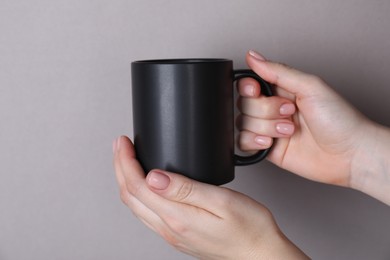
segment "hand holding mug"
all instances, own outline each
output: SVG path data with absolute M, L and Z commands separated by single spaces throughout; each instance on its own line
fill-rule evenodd
M 319 77 L 302 72 L 279 63 L 268 61 L 258 53 L 251 51 L 246 58 L 249 67 L 265 80 L 273 84 L 278 99 L 266 98 L 261 95 L 258 83 L 248 78 L 239 82 L 241 115 L 238 124 L 241 131 L 239 142 L 241 150 L 255 150 L 262 149 L 267 146 L 259 146 L 255 140 L 259 139 L 270 140 L 276 136 L 277 140 L 271 152 L 267 158 L 276 165 L 311 180 L 354 188 L 390 204 L 389 180 L 390 172 L 388 161 L 390 154 L 390 129 L 376 124 L 364 116 L 347 102 L 322 80 Z M 296 112 L 290 117 L 284 117 L 283 110 L 293 112 L 292 104 L 296 104 Z
M 145 173 L 135 157 L 135 150 L 130 140 L 122 135 L 114 143 L 114 163 L 118 183 L 122 200 L 143 223 L 162 237 L 170 244 L 177 249 L 200 259 L 224 259 L 228 260 L 245 259 L 308 259 L 301 251 L 285 237 L 276 224 L 272 215 L 263 205 L 244 195 L 229 189 L 199 182 L 193 180 L 181 175 L 160 170 L 152 170 L 145 178 Z

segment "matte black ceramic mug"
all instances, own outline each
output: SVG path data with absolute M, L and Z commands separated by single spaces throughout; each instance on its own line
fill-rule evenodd
M 233 70 L 233 61 L 225 59 L 173 59 L 171 60 L 152 60 L 136 61 L 131 63 L 132 82 L 134 142 L 137 157 L 146 172 L 156 168 L 178 173 L 202 182 L 218 185 L 224 184 L 234 179 L 234 167 L 256 163 L 266 157 L 270 149 L 262 150 L 251 156 L 240 156 L 234 154 L 234 81 L 244 77 L 252 77 L 260 83 L 263 95 L 272 96 L 270 85 L 253 72 L 249 70 Z

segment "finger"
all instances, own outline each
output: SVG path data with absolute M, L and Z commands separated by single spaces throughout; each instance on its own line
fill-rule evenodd
M 257 97 L 260 95 L 261 89 L 259 84 L 255 79 L 251 78 L 243 78 L 238 81 L 237 86 L 240 96 L 247 97 Z
M 289 137 L 293 134 L 295 130 L 295 126 L 291 120 L 285 119 L 279 119 L 273 120 L 261 119 L 244 115 L 239 115 L 236 121 L 239 131 L 246 130 L 262 136 L 267 136 L 277 138 Z
M 133 214 L 149 228 L 155 232 L 160 234 L 161 230 L 166 229 L 166 225 L 164 221 L 155 213 L 147 207 L 135 197 L 129 194 L 126 205 L 130 208 Z
M 301 98 L 317 94 L 323 90 L 326 85 L 321 79 L 316 76 L 308 74 L 282 64 L 260 59 L 257 56 L 255 51 L 251 51 L 247 53 L 246 59 L 249 67 L 265 80 L 294 94 L 299 98 Z
M 117 153 L 117 147 L 120 139 L 116 139 L 114 147 L 114 164 L 116 177 L 120 191 L 120 197 L 123 203 L 129 207 L 135 216 L 143 222 L 147 226 L 154 231 L 158 233 L 162 229 L 163 225 L 163 221 L 156 214 L 128 192 L 125 179 L 122 172 L 119 161 L 119 157 Z
M 141 167 L 135 158 L 134 148 L 130 140 L 126 137 L 121 137 L 118 139 L 117 150 L 115 153 L 115 165 L 118 182 L 121 188 L 121 199 L 132 211 L 134 215 L 144 223 L 148 227 L 165 239 L 169 243 L 173 245 L 177 244 L 177 234 L 184 233 L 187 227 L 191 226 L 198 230 L 203 227 L 201 221 L 191 221 L 194 214 L 190 206 L 181 204 L 167 200 L 150 190 L 146 185 L 144 173 Z M 198 212 L 197 218 L 201 216 L 202 212 Z
M 131 195 L 128 203 L 128 207 L 132 210 L 133 214 L 145 225 L 164 239 L 170 244 L 174 246 L 177 246 L 180 240 L 178 237 L 183 234 L 190 225 L 194 225 L 195 221 L 189 222 L 191 216 L 184 214 L 176 214 L 175 217 L 172 211 L 172 216 L 164 215 L 164 219 L 152 211 L 136 198 Z
M 184 176 L 160 170 L 152 170 L 147 177 L 147 182 L 151 190 L 157 193 L 161 196 L 169 200 L 193 206 L 207 211 L 218 217 L 223 216 L 226 211 L 227 203 L 230 199 L 230 193 L 228 189 L 192 180 Z
M 129 138 L 125 136 L 121 136 L 118 140 L 117 151 L 115 154 L 115 160 L 114 158 L 115 168 L 118 176 L 117 178 L 120 185 L 121 189 L 126 189 L 128 193 L 135 197 L 141 202 L 152 210 L 154 209 L 150 207 L 157 203 L 152 199 L 161 200 L 157 195 L 152 192 L 150 192 L 146 184 L 144 171 L 137 159 L 136 159 L 134 147 L 132 143 Z
M 123 175 L 122 170 L 120 166 L 119 158 L 118 153 L 118 148 L 119 138 L 114 141 L 113 149 L 114 155 L 114 166 L 116 179 L 119 187 L 120 193 L 120 197 L 122 201 L 126 206 L 131 195 L 127 190 L 126 181 Z
M 265 119 L 271 119 L 286 118 L 294 114 L 296 110 L 295 105 L 289 100 L 281 97 L 275 96 L 269 97 L 261 96 L 257 98 L 239 98 L 238 104 L 238 108 L 242 113 L 253 117 Z
M 137 198 L 137 193 L 145 187 L 145 174 L 140 164 L 136 158 L 135 153 L 134 147 L 132 143 L 129 138 L 125 136 L 118 137 L 117 150 L 114 161 L 116 172 L 121 173 L 122 177 L 120 176 L 117 178 L 121 181 L 122 189 L 126 189 L 129 193 Z
M 259 135 L 255 133 L 249 131 L 243 130 L 245 131 L 241 131 L 237 140 L 238 146 L 240 150 L 245 151 L 255 151 L 260 150 L 267 149 L 272 146 L 273 140 L 271 137 L 267 136 Z
M 116 158 L 117 167 L 119 167 L 119 170 L 123 175 L 127 191 L 149 209 L 153 212 L 165 223 L 169 226 L 180 226 L 176 229 L 179 229 L 189 223 L 191 217 L 194 213 L 195 207 L 186 204 L 173 201 L 167 199 L 153 191 L 149 188 L 146 182 L 144 172 L 140 164 L 136 159 L 133 145 L 127 137 L 120 137 L 119 141 L 120 143 Z M 204 210 L 204 212 L 197 212 L 199 216 L 206 213 L 210 215 L 209 210 Z M 196 210 L 203 210 L 201 203 Z M 201 225 L 201 222 L 194 223 L 192 225 Z M 212 212 L 212 208 L 210 208 L 210 212 Z
M 128 137 L 122 136 L 118 138 L 117 149 L 115 153 L 114 164 L 117 178 L 121 193 L 121 198 L 124 203 L 129 206 L 138 217 L 145 220 L 153 226 L 153 221 L 156 221 L 156 226 L 160 220 L 157 216 L 159 215 L 155 208 L 160 204 L 161 204 L 163 199 L 149 190 L 146 184 L 145 178 L 145 174 L 141 166 L 135 157 L 135 151 L 132 143 Z

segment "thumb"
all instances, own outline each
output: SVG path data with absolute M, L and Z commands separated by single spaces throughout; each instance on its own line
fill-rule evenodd
M 231 190 L 212 185 L 199 182 L 188 178 L 182 175 L 159 170 L 153 170 L 147 174 L 146 181 L 150 190 L 169 200 L 186 204 L 201 208 L 206 210 L 219 216 L 223 215 L 225 209 L 227 198 Z
M 314 75 L 308 74 L 295 69 L 283 64 L 265 60 L 262 55 L 254 51 L 249 51 L 246 56 L 246 60 L 250 68 L 265 80 L 279 87 L 284 89 L 293 94 L 298 98 L 302 98 L 323 92 L 327 85 L 318 77 Z

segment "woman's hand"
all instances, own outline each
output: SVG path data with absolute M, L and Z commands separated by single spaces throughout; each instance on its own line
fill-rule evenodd
M 113 146 L 115 158 L 114 163 L 122 200 L 142 222 L 161 236 L 169 243 L 181 251 L 202 259 L 304 259 L 308 258 L 282 234 L 268 209 L 252 199 L 240 193 L 224 188 L 197 182 L 180 175 L 159 170 L 152 170 L 145 179 L 145 174 L 136 158 L 132 143 L 127 137 L 119 137 Z
M 247 62 L 251 69 L 267 81 L 275 85 L 276 91 L 276 97 L 266 97 L 261 95 L 258 83 L 252 79 L 246 78 L 239 82 L 239 91 L 241 95 L 238 102 L 241 113 L 236 123 L 241 131 L 239 145 L 242 150 L 256 150 L 268 148 L 272 142 L 272 137 L 278 138 L 268 158 L 273 163 L 285 169 L 311 180 L 354 188 L 370 195 L 390 205 L 390 129 L 370 121 L 344 100 L 330 87 L 318 77 L 301 72 L 285 65 L 268 61 L 258 53 L 250 51 L 247 56 Z
M 276 97 L 266 97 L 261 95 L 259 85 L 255 80 L 247 78 L 239 81 L 239 91 L 241 95 L 238 103 L 241 114 L 237 121 L 238 126 L 241 131 L 239 142 L 240 148 L 247 151 L 268 148 L 271 144 L 271 137 L 278 138 L 268 158 L 272 162 L 281 167 L 311 180 L 344 186 L 350 186 L 351 165 L 355 154 L 362 144 L 365 135 L 372 133 L 372 123 L 351 106 L 318 77 L 304 73 L 281 64 L 267 61 L 258 53 L 252 51 L 247 54 L 247 62 L 251 69 L 267 81 L 275 85 Z

